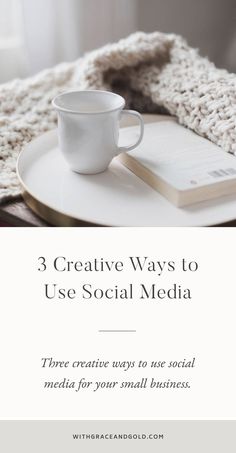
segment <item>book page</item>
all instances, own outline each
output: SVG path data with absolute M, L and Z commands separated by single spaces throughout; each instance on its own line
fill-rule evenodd
M 143 142 L 134 150 L 128 154 L 138 160 L 141 164 L 179 190 L 186 190 L 216 183 L 236 178 L 236 160 L 234 156 L 228 154 L 205 138 L 199 136 L 193 132 L 178 124 L 172 121 L 164 121 L 162 122 L 149 124 L 145 126 L 145 133 Z M 136 133 L 137 128 L 130 128 L 122 132 L 122 139 L 131 141 L 131 136 Z

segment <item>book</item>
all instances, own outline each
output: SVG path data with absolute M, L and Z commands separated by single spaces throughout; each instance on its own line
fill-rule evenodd
M 231 194 L 236 193 L 236 159 L 234 155 L 227 153 L 213 143 L 171 120 L 145 124 L 145 132 L 143 141 L 138 147 L 127 153 L 120 154 L 119 159 L 124 165 L 144 181 L 159 192 L 177 207 L 183 207 L 195 203 Z M 121 138 L 130 143 L 138 131 L 138 127 L 135 126 L 123 129 Z

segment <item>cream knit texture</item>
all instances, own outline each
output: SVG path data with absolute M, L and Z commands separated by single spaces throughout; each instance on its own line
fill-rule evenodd
M 0 86 L 0 203 L 20 195 L 20 188 L 16 173 L 16 161 L 18 154 L 25 144 L 44 132 L 56 127 L 56 114 L 51 105 L 53 97 L 68 89 L 100 89 L 111 90 L 125 96 L 127 108 L 134 108 L 142 112 L 164 112 L 176 116 L 179 122 L 215 143 L 228 152 L 236 152 L 236 75 L 215 67 L 207 58 L 202 58 L 196 49 L 190 48 L 182 37 L 172 34 L 137 32 L 127 38 L 94 51 L 72 63 L 65 63 L 44 71 L 33 77 L 23 80 L 17 80 Z

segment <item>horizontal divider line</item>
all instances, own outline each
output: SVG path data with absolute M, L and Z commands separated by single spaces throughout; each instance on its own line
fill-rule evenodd
M 134 333 L 137 331 L 135 330 L 120 330 L 122 329 L 117 330 L 113 329 L 115 330 L 108 329 L 110 330 L 102 329 L 104 330 L 100 330 L 97 332 L 104 333 L 114 333 L 112 332 L 118 333 L 116 332 L 121 333 Z

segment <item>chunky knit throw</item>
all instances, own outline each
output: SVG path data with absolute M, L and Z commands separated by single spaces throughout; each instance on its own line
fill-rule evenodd
M 92 52 L 72 63 L 64 63 L 25 80 L 17 80 L 0 86 L 0 202 L 18 196 L 20 189 L 15 170 L 17 155 L 25 144 L 41 133 L 56 127 L 56 114 L 52 108 L 51 101 L 54 96 L 68 89 L 100 89 L 111 90 L 123 95 L 126 99 L 126 106 L 144 112 L 164 112 L 176 116 L 179 122 L 215 143 L 228 152 L 236 152 L 236 75 L 215 67 L 209 60 L 200 56 L 197 50 L 188 46 L 184 39 L 176 35 L 156 32 L 149 34 L 138 32 L 125 39 Z

